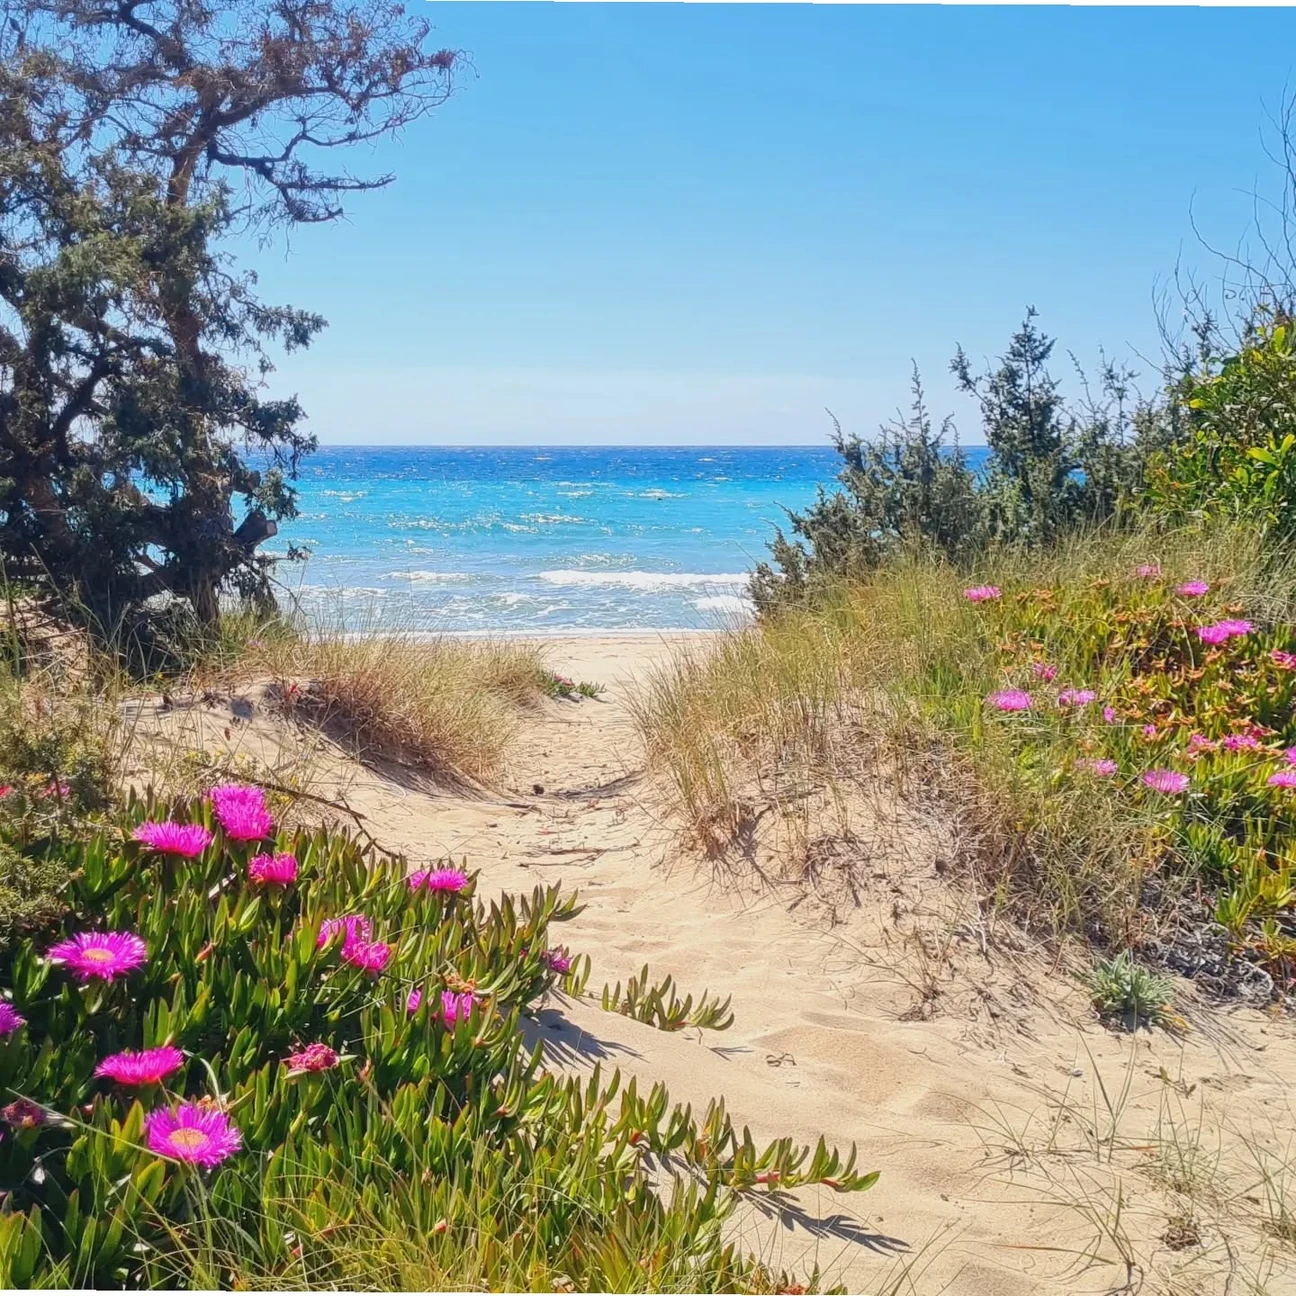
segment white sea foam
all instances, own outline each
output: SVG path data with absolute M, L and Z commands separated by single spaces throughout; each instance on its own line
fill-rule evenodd
M 735 594 L 723 594 L 719 595 L 707 596 L 692 600 L 694 606 L 700 610 L 709 610 L 729 614 L 748 616 L 754 611 L 754 606 L 749 598 Z
M 570 569 L 539 572 L 539 579 L 549 584 L 582 587 L 613 586 L 643 590 L 695 587 L 743 586 L 749 579 L 747 573 L 708 573 L 633 571 L 595 571 Z
M 386 573 L 385 579 L 400 580 L 408 580 L 412 582 L 432 582 L 465 580 L 470 578 L 465 573 L 447 572 L 441 572 L 429 570 L 414 570 L 410 571 L 394 571 Z

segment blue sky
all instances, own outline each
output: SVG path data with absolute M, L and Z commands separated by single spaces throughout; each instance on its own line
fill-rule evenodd
M 953 411 L 963 440 L 981 441 L 972 409 L 953 393 L 946 365 L 959 342 L 975 357 L 997 355 L 1029 302 L 1047 330 L 1090 365 L 1098 352 L 1159 354 L 1152 292 L 1180 258 L 1203 264 L 1189 221 L 1229 245 L 1245 231 L 1252 189 L 1275 179 L 1260 145 L 1263 119 L 1296 84 L 1296 14 L 1289 10 L 686 5 L 425 4 L 442 44 L 470 51 L 474 67 L 450 103 L 399 139 L 352 158 L 354 169 L 397 173 L 389 190 L 356 198 L 346 223 L 295 232 L 290 248 L 247 249 L 267 297 L 323 312 L 331 326 L 306 355 L 284 358 L 272 387 L 299 394 L 316 435 L 328 443 L 799 443 L 824 439 L 829 405 L 849 428 L 871 433 L 906 398 L 911 357 L 920 364 L 937 412 Z

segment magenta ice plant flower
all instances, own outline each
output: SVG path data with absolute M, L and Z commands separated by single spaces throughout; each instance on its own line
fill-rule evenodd
M 568 951 L 563 947 L 545 950 L 541 956 L 541 962 L 550 970 L 560 975 L 565 975 L 570 971 L 573 961 Z
M 1269 785 L 1288 789 L 1296 787 L 1296 769 L 1289 768 L 1279 770 L 1270 775 L 1267 781 Z
M 381 972 L 390 959 L 392 951 L 387 943 L 365 940 L 349 939 L 343 945 L 341 952 L 342 960 L 367 972 L 374 973 Z
M 0 1118 L 7 1124 L 18 1129 L 31 1129 L 49 1123 L 49 1114 L 45 1108 L 26 1098 L 21 1097 L 0 1108 Z
M 1078 767 L 1098 777 L 1109 777 L 1117 774 L 1118 766 L 1115 760 L 1106 758 L 1098 759 L 1082 759 L 1076 762 Z
M 1220 623 L 1195 628 L 1196 636 L 1204 643 L 1211 646 L 1217 646 L 1227 641 L 1230 636 L 1228 629 Z
M 1150 789 L 1166 795 L 1174 795 L 1184 792 L 1189 784 L 1188 776 L 1179 772 L 1166 769 L 1154 769 L 1142 773 L 1141 782 Z
M 409 993 L 407 997 L 406 1006 L 407 1013 L 412 1014 L 416 1013 L 421 1005 L 423 998 L 423 993 L 422 989 L 418 987 L 414 987 Z
M 186 1102 L 172 1108 L 157 1109 L 145 1118 L 145 1135 L 149 1147 L 155 1154 L 211 1169 L 239 1150 L 242 1142 L 241 1132 L 224 1113 L 211 1106 L 194 1102 Z
M 1154 741 L 1158 736 L 1158 731 L 1155 724 L 1150 723 L 1143 726 L 1141 732 L 1144 738 Z
M 963 597 L 969 601 L 975 603 L 998 600 L 1001 596 L 1001 591 L 998 587 L 991 585 L 983 585 L 968 588 L 963 591 Z
M 458 893 L 468 885 L 468 875 L 461 870 L 451 867 L 442 867 L 428 870 L 418 870 L 408 876 L 408 884 L 411 890 L 416 892 L 423 888 L 431 892 Z
M 342 918 L 325 919 L 321 924 L 317 939 L 317 947 L 322 948 L 335 936 L 341 933 L 345 934 L 346 941 L 367 941 L 372 939 L 372 926 L 369 920 L 362 915 L 350 915 Z
M 1240 637 L 1251 633 L 1255 627 L 1249 620 L 1231 618 L 1220 621 L 1216 624 L 1225 630 L 1230 637 Z
M 84 982 L 94 978 L 109 980 L 129 972 L 145 963 L 147 959 L 147 948 L 144 941 L 136 934 L 124 932 L 81 932 L 51 947 L 46 956 L 51 960 L 64 965 Z
M 1270 652 L 1270 659 L 1281 668 L 1287 670 L 1296 671 L 1296 653 L 1276 649 Z
M 295 881 L 298 875 L 298 860 L 290 853 L 258 855 L 248 862 L 247 875 L 250 881 L 259 884 L 285 886 Z
M 1096 692 L 1086 689 L 1067 689 L 1060 693 L 1058 699 L 1059 705 L 1066 707 L 1082 707 L 1096 700 Z
M 158 1083 L 181 1066 L 184 1060 L 183 1053 L 172 1045 L 137 1052 L 128 1050 L 107 1057 L 96 1066 L 95 1075 L 108 1078 L 122 1085 L 135 1086 Z
M 457 993 L 444 989 L 441 996 L 443 1021 L 447 1027 L 452 1029 L 462 1020 L 468 1020 L 476 1001 L 472 992 Z
M 25 1025 L 26 1019 L 19 1014 L 12 1004 L 7 1001 L 0 1000 L 0 1036 L 9 1036 Z
M 987 702 L 996 709 L 1002 712 L 1019 712 L 1029 710 L 1033 704 L 1030 694 L 1024 691 L 1015 689 L 1007 689 L 992 693 L 987 697 Z
M 1230 734 L 1223 738 L 1222 743 L 1225 749 L 1234 752 L 1244 750 L 1258 749 L 1262 745 L 1256 737 L 1250 734 Z
M 1195 579 L 1183 583 L 1176 587 L 1176 593 L 1183 597 L 1201 597 L 1208 593 L 1211 587 L 1207 581 Z
M 312 1043 L 291 1054 L 287 1060 L 291 1071 L 301 1073 L 319 1072 L 336 1067 L 340 1060 L 335 1050 L 323 1043 Z
M 1059 669 L 1056 665 L 1050 663 L 1036 662 L 1032 664 L 1032 673 L 1034 677 L 1045 682 L 1052 682 L 1057 676 Z
M 259 787 L 236 784 L 225 784 L 212 787 L 208 793 L 215 814 L 228 837 L 235 841 L 251 841 L 261 839 L 269 835 L 273 828 L 273 820 L 266 806 L 264 791 Z
M 197 824 L 183 824 L 168 820 L 164 821 L 150 821 L 140 824 L 132 835 L 134 840 L 159 853 L 170 854 L 186 858 L 197 858 L 212 841 L 212 833 L 205 826 Z
M 1108 724 L 1116 723 L 1118 717 L 1115 709 L 1111 706 L 1104 706 L 1102 710 L 1103 721 Z

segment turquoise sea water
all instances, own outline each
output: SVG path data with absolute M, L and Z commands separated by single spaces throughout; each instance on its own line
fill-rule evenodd
M 281 564 L 280 579 L 305 607 L 351 628 L 380 626 L 442 631 L 581 632 L 659 628 L 702 628 L 719 625 L 743 614 L 746 574 L 761 557 L 785 506 L 798 510 L 813 500 L 817 483 L 832 484 L 841 460 L 829 447 L 551 448 L 329 447 L 307 459 L 300 482 L 300 518 L 282 527 L 275 549 L 291 541 L 313 551 L 306 564 Z

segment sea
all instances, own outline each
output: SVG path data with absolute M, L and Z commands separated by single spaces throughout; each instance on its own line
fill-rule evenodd
M 304 461 L 299 483 L 299 513 L 262 552 L 298 547 L 310 553 L 306 562 L 277 564 L 279 586 L 309 618 L 338 630 L 535 634 L 722 628 L 751 615 L 746 581 L 787 513 L 812 504 L 820 484 L 832 489 L 842 459 L 827 447 L 324 447 Z

